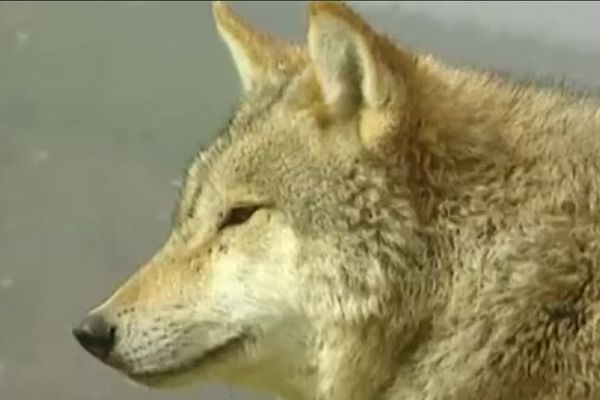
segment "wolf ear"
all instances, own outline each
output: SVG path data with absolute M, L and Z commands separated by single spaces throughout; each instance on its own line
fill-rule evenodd
M 334 114 L 352 113 L 360 106 L 380 110 L 394 100 L 401 93 L 402 83 L 397 81 L 384 57 L 383 42 L 367 23 L 342 2 L 311 1 L 309 13 L 308 42 L 310 56 L 314 65 L 325 102 Z
M 287 69 L 291 68 L 295 50 L 291 45 L 275 39 L 267 34 L 256 29 L 234 12 L 223 1 L 212 1 L 213 15 L 219 35 L 228 48 L 235 64 L 244 91 L 251 91 L 264 84 L 278 79 L 285 73 Z

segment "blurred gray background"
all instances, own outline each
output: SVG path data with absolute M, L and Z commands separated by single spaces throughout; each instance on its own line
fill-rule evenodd
M 255 399 L 259 396 L 224 386 L 198 386 L 174 393 L 153 392 L 133 386 L 83 352 L 70 336 L 70 327 L 79 317 L 137 268 L 165 238 L 181 173 L 198 146 L 212 139 L 225 120 L 238 94 L 238 80 L 228 54 L 215 33 L 209 3 L 199 2 L 0 2 L 0 400 L 70 399 Z M 582 88 L 600 87 L 600 3 L 586 2 L 352 2 L 368 20 L 405 43 L 432 52 L 449 61 L 510 71 L 519 77 L 552 77 Z M 305 2 L 246 2 L 233 4 L 234 8 L 260 25 L 286 37 L 304 40 Z

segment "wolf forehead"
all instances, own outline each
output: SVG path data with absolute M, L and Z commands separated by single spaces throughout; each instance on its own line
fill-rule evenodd
M 192 169 L 197 164 L 207 167 L 211 167 L 235 141 L 241 140 L 243 136 L 254 134 L 264 137 L 271 132 L 284 130 L 291 127 L 295 119 L 292 114 L 281 115 L 281 106 L 292 105 L 285 99 L 294 91 L 292 83 L 299 76 L 295 74 L 286 79 L 273 84 L 266 84 L 251 92 L 245 92 L 240 95 L 234 107 L 230 110 L 226 121 L 217 132 L 216 136 L 206 145 L 199 149 L 189 164 Z M 286 119 L 287 124 L 281 124 L 274 126 L 268 122 L 279 116 Z
M 184 181 L 179 193 L 179 208 L 181 214 L 185 214 L 202 193 L 202 189 L 211 173 L 216 173 L 220 184 L 228 183 L 227 180 L 236 178 L 244 183 L 249 184 L 260 167 L 276 167 L 278 160 L 284 161 L 281 152 L 286 150 L 293 151 L 298 142 L 290 133 L 295 127 L 293 115 L 281 115 L 281 109 L 289 85 L 284 82 L 278 85 L 266 86 L 256 92 L 244 94 L 229 113 L 227 120 L 209 143 L 199 148 L 188 162 L 185 171 Z M 272 148 L 274 138 L 278 142 L 285 142 L 287 146 Z M 235 146 L 235 154 L 231 151 Z

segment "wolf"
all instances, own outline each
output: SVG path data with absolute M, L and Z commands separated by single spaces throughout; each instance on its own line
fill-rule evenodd
M 253 26 L 219 0 L 212 5 L 215 24 L 239 75 L 240 101 L 225 128 L 208 148 L 197 153 L 186 172 L 171 231 L 158 251 L 118 288 L 88 313 L 72 331 L 77 341 L 92 355 L 130 381 L 152 388 L 174 388 L 201 382 L 224 382 L 292 400 L 575 400 L 600 399 L 600 101 L 559 88 L 540 87 L 469 67 L 457 66 L 391 40 L 343 2 L 309 2 L 306 46 L 278 38 Z

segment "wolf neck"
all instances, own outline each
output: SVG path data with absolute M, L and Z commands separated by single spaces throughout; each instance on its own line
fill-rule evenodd
M 436 205 L 448 197 L 462 197 L 463 205 L 472 197 L 464 194 L 474 189 L 503 185 L 508 190 L 515 172 L 527 167 L 532 172 L 526 176 L 544 181 L 544 190 L 551 190 L 564 182 L 569 165 L 584 159 L 598 160 L 597 154 L 600 150 L 600 104 L 592 99 L 579 99 L 561 91 L 514 85 L 495 76 L 473 71 L 452 69 L 427 56 L 418 61 L 414 78 L 414 109 L 419 118 L 420 125 L 405 147 L 406 166 L 410 171 L 409 183 L 420 193 L 415 200 L 425 217 L 429 217 Z M 515 199 L 520 204 L 536 197 L 523 192 L 523 199 Z M 600 161 L 593 166 L 600 174 Z M 463 193 L 457 193 L 458 187 Z
M 472 140 L 486 141 L 493 137 L 499 137 L 511 148 L 520 150 L 524 154 L 534 150 L 534 145 L 539 145 L 539 141 L 554 143 L 562 141 L 571 142 L 583 133 L 600 129 L 600 101 L 592 98 L 580 98 L 559 88 L 543 88 L 532 85 L 512 83 L 492 74 L 466 69 L 454 69 L 442 64 L 431 57 L 422 57 L 417 64 L 414 79 L 416 107 L 420 117 L 427 122 L 428 128 L 435 130 L 439 140 L 458 140 L 466 135 Z

